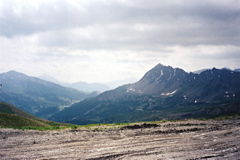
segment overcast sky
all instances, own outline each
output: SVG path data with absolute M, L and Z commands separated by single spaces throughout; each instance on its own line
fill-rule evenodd
M 218 67 L 216 68 L 228 67 L 233 69 L 240 68 L 240 0 L 45 0 L 0 0 L 0 73 L 15 70 L 31 76 L 38 76 L 42 74 L 48 74 L 62 81 L 69 82 L 83 81 L 88 82 L 104 82 L 132 77 L 140 78 L 150 69 L 159 63 L 181 68 L 187 71 L 193 71 L 205 68 Z

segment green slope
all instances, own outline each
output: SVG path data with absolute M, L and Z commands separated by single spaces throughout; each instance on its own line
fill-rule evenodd
M 38 118 L 19 109 L 14 106 L 9 104 L 5 102 L 1 102 L 0 105 L 0 128 L 18 128 L 22 129 L 26 128 L 33 129 L 38 129 L 42 130 L 51 129 L 57 129 L 63 127 L 68 127 L 71 125 L 69 124 L 59 123 L 46 120 Z
M 26 118 L 32 118 L 30 119 L 38 118 L 34 116 L 25 112 L 18 108 L 5 102 L 1 102 L 0 105 L 0 113 L 12 114 L 16 114 L 16 115 L 25 117 Z

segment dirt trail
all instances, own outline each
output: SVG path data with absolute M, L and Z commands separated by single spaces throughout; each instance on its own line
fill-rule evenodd
M 187 120 L 189 121 L 173 122 L 169 122 L 158 125 L 154 125 L 146 124 L 124 127 L 120 129 L 100 131 L 77 130 L 51 131 L 25 131 L 9 129 L 0 129 L 0 159 L 64 159 L 86 159 L 90 160 L 113 159 L 131 159 L 135 160 L 146 159 L 160 159 L 164 160 L 169 159 L 190 159 L 194 160 L 207 159 L 238 159 L 240 156 L 240 120 L 218 121 L 207 121 Z

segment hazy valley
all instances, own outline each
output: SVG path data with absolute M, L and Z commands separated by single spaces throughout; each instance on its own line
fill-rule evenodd
M 2 85 L 0 89 L 0 100 L 11 104 L 29 113 L 42 118 L 48 119 L 52 115 L 56 113 L 65 107 L 68 107 L 75 102 L 78 102 L 84 99 L 90 97 L 98 95 L 96 92 L 91 93 L 87 93 L 71 88 L 61 86 L 57 84 L 40 79 L 35 77 L 31 77 L 19 72 L 14 71 L 10 71 L 5 73 L 0 74 L 0 82 Z

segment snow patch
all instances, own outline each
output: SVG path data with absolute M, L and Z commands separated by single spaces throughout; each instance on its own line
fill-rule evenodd
M 168 81 L 172 78 L 172 74 L 170 74 L 169 78 L 166 80 Z
M 177 92 L 177 90 L 174 91 L 169 93 L 163 93 L 160 95 L 165 96 L 171 96 Z
M 134 92 L 136 90 L 133 88 L 128 88 L 126 92 Z
M 161 73 L 160 78 L 163 74 L 163 70 L 161 70 Z
M 143 91 L 139 90 L 138 93 L 145 93 Z
M 163 75 L 163 70 L 161 70 L 160 75 L 156 80 L 157 82 Z
M 174 69 L 174 73 L 173 77 L 177 76 L 176 75 L 176 69 Z

